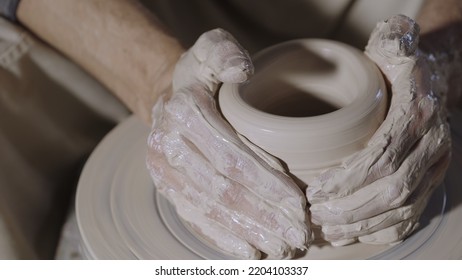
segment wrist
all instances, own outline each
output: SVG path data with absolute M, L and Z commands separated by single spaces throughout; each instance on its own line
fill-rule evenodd
M 171 58 L 167 59 L 163 66 L 158 68 L 154 76 L 149 83 L 150 85 L 149 93 L 145 95 L 140 95 L 146 97 L 146 100 L 140 99 L 139 104 L 140 109 L 138 113 L 142 119 L 148 123 L 148 124 L 152 124 L 152 110 L 155 105 L 159 99 L 167 97 L 167 101 L 172 92 L 172 86 L 173 74 L 175 67 L 176 63 L 172 63 L 172 61 L 178 61 L 178 58 L 174 55 L 177 53 L 179 58 L 180 51 L 173 53 Z

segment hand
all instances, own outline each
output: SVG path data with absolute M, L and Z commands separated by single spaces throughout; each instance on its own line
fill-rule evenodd
M 391 103 L 387 117 L 364 149 L 346 160 L 342 166 L 328 170 L 308 184 L 307 195 L 313 222 L 322 226 L 323 237 L 335 245 L 342 245 L 357 241 L 377 244 L 392 243 L 400 241 L 410 234 L 417 226 L 420 217 L 433 191 L 443 180 L 450 158 L 450 136 L 444 104 L 435 89 L 437 85 L 432 83 L 432 74 L 425 58 L 418 50 L 419 27 L 414 21 L 404 16 L 394 16 L 388 20 L 378 24 L 371 36 L 365 52 L 380 68 L 391 87 Z
M 173 79 L 173 93 L 159 101 L 153 108 L 153 126 L 148 141 L 147 165 L 157 189 L 174 204 L 179 215 L 206 239 L 225 251 L 242 258 L 260 258 L 260 251 L 274 258 L 292 257 L 296 248 L 304 249 L 311 240 L 311 233 L 306 222 L 306 199 L 299 187 L 285 174 L 272 157 L 255 147 L 247 146 L 220 114 L 216 107 L 216 92 L 221 82 L 234 83 L 243 83 L 254 70 L 247 53 L 235 40 L 231 35 L 222 30 L 218 29 L 203 34 L 191 49 L 185 53 L 177 63 Z

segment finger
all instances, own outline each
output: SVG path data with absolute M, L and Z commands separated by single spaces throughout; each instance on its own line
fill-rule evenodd
M 250 219 L 241 213 L 237 213 L 219 204 L 213 204 L 210 200 L 202 201 L 204 197 L 198 193 L 194 189 L 188 192 L 188 198 L 184 198 L 182 195 L 178 195 L 177 201 L 173 200 L 180 215 L 191 223 L 207 237 L 210 239 L 215 240 L 218 247 L 228 252 L 239 255 L 250 255 L 245 248 L 244 252 L 240 252 L 240 246 L 246 242 L 257 249 L 277 259 L 290 258 L 294 255 L 295 248 L 289 245 L 283 240 L 266 229 L 255 224 L 253 219 Z M 215 230 L 224 234 L 217 236 L 207 228 L 209 224 L 215 224 Z M 229 242 L 237 242 L 232 240 L 227 240 L 225 236 L 230 235 L 230 231 L 238 241 L 238 244 L 235 246 Z M 189 211 L 183 208 L 188 202 L 195 206 L 196 211 Z M 207 220 L 197 220 L 196 217 L 203 215 Z M 168 196 L 176 196 L 178 193 L 171 192 Z M 229 249 L 228 245 L 233 245 Z
M 232 251 L 246 243 L 252 244 L 247 246 L 255 247 L 259 250 L 275 258 L 284 258 L 291 257 L 295 251 L 295 247 L 290 246 L 279 236 L 259 224 L 260 219 L 252 219 L 247 216 L 247 211 L 239 211 L 233 210 L 211 199 L 208 193 L 198 191 L 199 187 L 185 174 L 182 171 L 175 168 L 170 168 L 159 177 L 155 174 L 154 183 L 167 187 L 161 188 L 162 193 L 170 199 L 175 206 L 178 213 L 181 217 L 195 226 L 196 230 L 205 235 L 206 239 L 213 241 L 213 244 L 226 251 L 234 254 L 248 256 L 251 250 L 244 245 L 244 252 Z M 159 173 L 159 167 L 165 171 L 168 164 L 167 159 L 162 160 L 150 160 L 150 167 Z M 225 240 L 229 235 L 236 236 L 230 240 Z M 212 224 L 216 225 L 211 229 L 206 228 Z M 230 241 L 235 243 L 230 246 Z M 223 234 L 215 235 L 218 232 Z M 264 220 L 265 217 L 259 217 Z
M 334 247 L 339 247 L 349 245 L 357 242 L 359 240 L 355 237 L 353 238 L 337 240 L 326 240 L 330 242 L 330 244 Z
M 192 48 L 192 51 L 196 57 L 206 68 L 210 69 L 212 75 L 210 78 L 217 82 L 239 83 L 247 80 L 248 76 L 253 73 L 253 66 L 248 53 L 237 41 L 231 34 L 222 29 L 218 28 L 202 34 Z
M 151 170 L 162 173 L 162 177 L 155 173 L 153 177 L 155 184 L 161 186 L 160 190 L 175 206 L 177 213 L 184 219 L 193 225 L 195 229 L 204 235 L 205 239 L 209 240 L 218 247 L 225 251 L 242 257 L 251 256 L 257 256 L 252 249 L 254 247 L 261 251 L 277 258 L 291 257 L 293 253 L 289 245 L 281 239 L 276 237 L 269 231 L 256 225 L 253 220 L 238 212 L 232 211 L 208 198 L 208 194 L 205 195 L 198 192 L 195 185 L 189 178 L 179 171 L 173 168 L 165 168 L 167 162 L 157 161 L 152 160 L 150 163 Z M 231 236 L 235 236 L 229 240 L 225 239 Z M 242 245 L 242 252 L 238 249 Z M 211 229 L 207 227 L 214 225 Z
M 351 239 L 355 238 L 359 236 L 367 235 L 372 233 L 394 225 L 413 216 L 415 205 L 406 205 L 406 206 L 391 210 L 368 219 L 349 224 L 335 225 L 327 225 L 322 227 L 322 232 L 325 240 L 331 242 L 335 242 L 340 240 Z
M 244 136 L 238 133 L 237 134 L 237 135 L 242 142 L 247 146 L 257 155 L 262 159 L 270 166 L 274 169 L 279 171 L 281 172 L 285 172 L 285 170 L 283 166 L 279 160 L 275 157 L 264 150 L 250 141 Z
M 248 53 L 229 33 L 221 29 L 214 29 L 201 35 L 191 49 L 185 53 L 176 66 L 173 80 L 174 92 L 178 89 L 182 88 L 186 88 L 197 85 L 206 86 L 210 93 L 214 94 L 218 84 L 222 82 L 233 83 L 240 83 L 246 81 L 253 72 L 254 68 Z
M 413 90 L 401 91 L 397 88 L 393 89 L 394 94 L 388 116 L 374 134 L 367 147 L 344 162 L 343 166 L 335 168 L 322 174 L 315 180 L 309 183 L 308 199 L 311 203 L 315 203 L 345 196 L 378 179 L 389 175 L 396 171 L 417 141 L 428 131 L 429 127 L 433 126 L 439 117 L 437 113 L 441 105 L 437 99 L 429 98 L 427 86 L 424 77 L 423 69 L 416 68 L 409 82 L 414 81 Z
M 420 190 L 425 193 L 414 195 L 416 196 L 410 198 L 410 202 L 414 207 L 413 211 L 414 215 L 403 221 L 381 230 L 378 230 L 370 234 L 364 235 L 359 237 L 359 241 L 363 243 L 374 244 L 392 244 L 401 241 L 418 228 L 420 218 L 426 207 L 431 196 L 435 190 L 440 186 L 444 179 L 445 174 L 450 162 L 450 155 L 447 154 L 427 172 L 426 176 L 423 179 L 419 187 Z
M 363 236 L 362 239 L 364 243 L 367 240 L 377 242 L 383 241 L 383 244 L 396 242 L 397 240 L 392 241 L 393 238 L 407 235 L 397 234 L 398 230 L 403 229 L 405 225 L 402 221 L 406 221 L 407 225 L 410 227 L 412 222 L 416 222 L 425 208 L 429 199 L 434 191 L 441 183 L 444 177 L 445 171 L 450 163 L 450 156 L 447 154 L 429 169 L 421 181 L 416 191 L 408 200 L 406 205 L 380 214 L 371 218 L 350 224 L 329 226 L 329 225 L 322 227 L 323 237 L 328 241 L 333 242 L 340 240 L 350 239 Z M 395 231 L 396 234 L 390 234 Z
M 326 240 L 333 241 L 358 237 L 368 235 L 372 233 L 381 231 L 389 227 L 403 227 L 397 224 L 405 220 L 416 220 L 424 210 L 428 200 L 434 191 L 441 183 L 444 172 L 447 168 L 449 161 L 449 156 L 445 156 L 432 167 L 426 174 L 421 181 L 415 193 L 408 200 L 407 204 L 403 206 L 380 214 L 371 218 L 350 224 L 329 226 L 329 224 L 321 229 Z
M 442 124 L 432 128 L 419 142 L 411 153 L 395 173 L 372 183 L 347 197 L 336 199 L 321 203 L 312 205 L 310 209 L 313 221 L 321 222 L 324 225 L 347 224 L 366 219 L 402 205 L 417 186 L 421 179 L 429 168 L 449 151 L 450 145 L 449 130 L 447 124 Z
M 412 233 L 418 226 L 418 221 L 416 216 L 411 218 L 400 222 L 394 225 L 379 231 L 373 233 L 368 235 L 361 236 L 357 239 L 362 243 L 377 245 L 384 244 L 392 244 L 401 241 L 406 237 Z
M 184 194 L 187 190 L 192 188 L 191 184 L 181 173 L 174 169 L 169 167 L 168 163 L 162 153 L 162 149 L 158 140 L 162 138 L 162 133 L 151 133 L 148 144 L 147 166 L 156 187 L 159 191 L 171 201 L 180 217 L 190 224 L 195 230 L 199 234 L 206 240 L 217 246 L 219 248 L 238 257 L 246 259 L 259 259 L 261 256 L 260 251 L 241 238 L 237 236 L 204 215 L 202 210 L 188 201 Z
M 316 203 L 346 196 L 356 191 L 366 185 L 378 179 L 389 175 L 395 172 L 409 153 L 411 149 L 422 136 L 428 131 L 429 127 L 435 123 L 435 111 L 438 105 L 435 100 L 429 99 L 422 95 L 414 100 L 400 103 L 396 97 L 393 101 L 387 117 L 371 139 L 368 146 L 345 161 L 342 166 L 334 168 L 325 172 L 309 183 L 309 188 L 307 193 L 308 199 L 311 203 Z
M 185 137 L 191 141 L 210 163 L 224 176 L 247 188 L 252 192 L 275 205 L 281 210 L 300 220 L 305 220 L 305 212 L 306 202 L 303 194 L 296 184 L 285 174 L 271 167 L 244 144 L 240 140 L 229 125 L 221 118 L 215 110 L 212 98 L 206 94 L 197 91 L 174 97 L 175 106 L 166 106 L 166 111 L 173 116 L 180 114 L 184 117 L 174 119 L 178 131 Z
M 169 196 L 174 205 L 181 205 L 181 207 L 176 207 L 177 212 L 182 219 L 189 223 L 200 236 L 212 244 L 225 251 L 235 256 L 245 259 L 261 259 L 261 252 L 255 248 L 242 238 L 235 235 L 219 224 L 205 216 L 202 211 L 192 204 L 183 196 L 175 192 L 170 192 Z
M 170 166 L 180 172 L 192 182 L 195 189 L 198 192 L 206 199 L 211 200 L 225 207 L 230 210 L 255 221 L 255 226 L 263 227 L 273 234 L 283 239 L 294 248 L 304 248 L 307 241 L 307 228 L 303 220 L 294 219 L 278 209 L 278 207 L 265 201 L 236 182 L 225 177 L 218 173 L 215 169 L 203 156 L 192 143 L 176 133 L 170 133 L 162 138 L 162 143 L 163 149 L 169 151 L 165 156 Z
M 397 77 L 398 79 L 401 70 L 409 71 L 409 67 L 412 67 L 412 61 L 418 49 L 419 35 L 420 29 L 417 23 L 412 19 L 403 15 L 397 15 L 389 18 L 388 20 L 378 23 L 371 34 L 367 45 L 365 48 L 365 54 L 369 56 L 381 69 L 390 82 L 393 83 Z M 411 65 L 407 63 L 411 61 Z
M 169 193 L 170 189 L 174 189 L 180 193 L 189 194 L 195 191 L 201 193 L 201 200 L 221 204 L 216 207 L 224 206 L 225 211 L 234 213 L 239 216 L 229 220 L 235 223 L 241 219 L 254 222 L 246 227 L 260 227 L 260 235 L 268 238 L 274 235 L 290 244 L 291 248 L 305 248 L 311 235 L 305 222 L 305 216 L 299 219 L 289 211 L 283 211 L 279 208 L 265 201 L 236 182 L 225 177 L 215 171 L 214 166 L 208 162 L 194 144 L 184 139 L 178 132 L 182 130 L 173 124 L 166 124 L 171 120 L 166 113 L 157 128 L 149 136 L 148 165 L 155 183 L 161 190 L 164 185 L 171 185 L 164 189 L 164 193 Z M 274 254 L 288 254 L 285 250 L 279 251 L 274 249 L 268 252 L 268 248 L 261 247 L 268 253 L 280 257 Z M 182 110 L 186 119 L 191 119 L 195 116 L 188 115 L 187 111 Z M 162 131 L 165 128 L 169 128 L 171 132 Z M 208 146 L 203 140 L 200 144 Z M 273 240 L 272 244 L 279 244 Z M 175 102 L 174 98 L 169 102 Z
M 346 196 L 368 184 L 393 173 L 397 170 L 416 142 L 440 119 L 445 119 L 439 113 L 442 105 L 432 92 L 430 82 L 430 72 L 427 64 L 421 59 L 414 58 L 403 62 L 396 61 L 396 66 L 389 63 L 381 66 L 382 70 L 393 69 L 394 73 L 400 73 L 392 82 L 392 90 L 393 94 L 388 115 L 370 140 L 367 147 L 346 160 L 342 166 L 326 171 L 309 184 L 307 195 L 310 202 L 315 203 Z M 374 57 L 377 63 L 381 58 Z

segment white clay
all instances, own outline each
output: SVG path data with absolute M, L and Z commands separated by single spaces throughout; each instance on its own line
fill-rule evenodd
M 221 30 L 215 30 L 201 36 L 196 43 L 182 58 L 178 63 L 174 74 L 173 95 L 166 101 L 162 100 L 153 108 L 154 120 L 153 129 L 148 141 L 147 165 L 156 186 L 175 206 L 179 215 L 206 239 L 225 251 L 242 258 L 260 258 L 260 250 L 273 258 L 291 258 L 297 248 L 305 249 L 313 238 L 307 222 L 306 207 L 306 198 L 301 190 L 292 179 L 271 163 L 271 156 L 260 157 L 263 151 L 258 154 L 245 145 L 216 109 L 214 95 L 220 81 L 234 83 L 245 81 L 253 69 L 247 54 L 228 33 Z
M 369 142 L 367 148 L 351 157 L 338 168 L 330 170 L 309 184 L 307 195 L 312 205 L 310 209 L 313 221 L 323 226 L 323 232 L 328 240 L 338 242 L 343 239 L 354 240 L 357 236 L 361 242 L 380 244 L 400 241 L 415 229 L 419 218 L 432 192 L 442 181 L 449 162 L 450 142 L 449 132 L 444 106 L 432 87 L 428 65 L 417 49 L 419 29 L 415 22 L 405 16 L 395 16 L 385 22 L 379 23 L 374 31 L 366 48 L 366 53 L 381 69 L 391 85 L 392 93 L 391 105 L 386 119 Z
M 362 149 L 384 118 L 386 109 L 386 87 L 378 68 L 361 51 L 338 42 L 318 39 L 305 39 L 283 43 L 265 50 L 254 58 L 256 72 L 245 85 L 223 84 L 219 94 L 219 104 L 224 115 L 234 128 L 252 143 L 282 160 L 287 166 L 290 172 L 306 183 L 326 168 L 339 165 L 344 158 Z M 283 114 L 278 116 L 275 112 Z
M 357 241 L 378 244 L 399 242 L 414 230 L 431 193 L 441 181 L 448 165 L 450 145 L 449 132 L 443 107 L 430 82 L 430 69 L 417 50 L 418 27 L 411 19 L 398 16 L 376 26 L 365 52 L 380 68 L 391 85 L 392 95 L 388 116 L 380 126 L 385 112 L 384 83 L 376 67 L 361 54 L 343 46 L 321 41 L 285 45 L 282 49 L 273 48 L 260 56 L 262 64 L 256 63 L 257 73 L 248 84 L 241 86 L 231 84 L 245 81 L 253 69 L 245 51 L 225 32 L 216 30 L 203 35 L 192 49 L 185 54 L 177 66 L 174 81 L 174 93 L 169 100 L 159 102 L 153 111 L 155 122 L 149 139 L 148 166 L 155 184 L 175 205 L 179 214 L 207 239 L 222 249 L 244 258 L 259 258 L 259 250 L 275 258 L 292 257 L 296 248 L 305 249 L 313 237 L 306 223 L 305 201 L 298 186 L 283 171 L 283 167 L 273 155 L 282 160 L 293 174 L 306 183 L 312 221 L 322 226 L 324 237 L 334 245 L 343 245 Z M 323 98 L 324 104 L 319 103 L 311 110 L 330 103 L 331 110 L 319 116 L 280 116 L 277 104 L 280 93 L 294 91 L 311 91 L 315 98 Z M 241 135 L 237 134 L 221 117 L 215 106 L 214 94 L 219 81 L 225 82 L 219 97 L 223 114 Z M 303 52 L 313 59 L 303 61 Z M 320 170 L 337 165 L 318 175 Z

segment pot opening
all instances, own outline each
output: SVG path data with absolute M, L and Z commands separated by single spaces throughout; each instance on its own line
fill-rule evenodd
M 349 64 L 344 62 L 341 54 L 334 51 L 326 51 L 321 48 L 315 51 L 302 44 L 295 44 L 289 46 L 271 49 L 263 53 L 255 62 L 255 75 L 246 83 L 239 86 L 239 94 L 243 101 L 253 108 L 269 114 L 286 117 L 313 117 L 334 112 L 349 105 L 357 96 L 359 89 L 358 83 L 355 78 L 354 70 Z
M 337 102 L 333 102 L 324 98 L 318 94 L 301 89 L 296 89 L 294 88 L 274 95 L 263 102 L 255 103 L 250 105 L 257 109 L 269 114 L 286 117 L 311 117 L 331 113 L 341 108 L 341 105 Z

